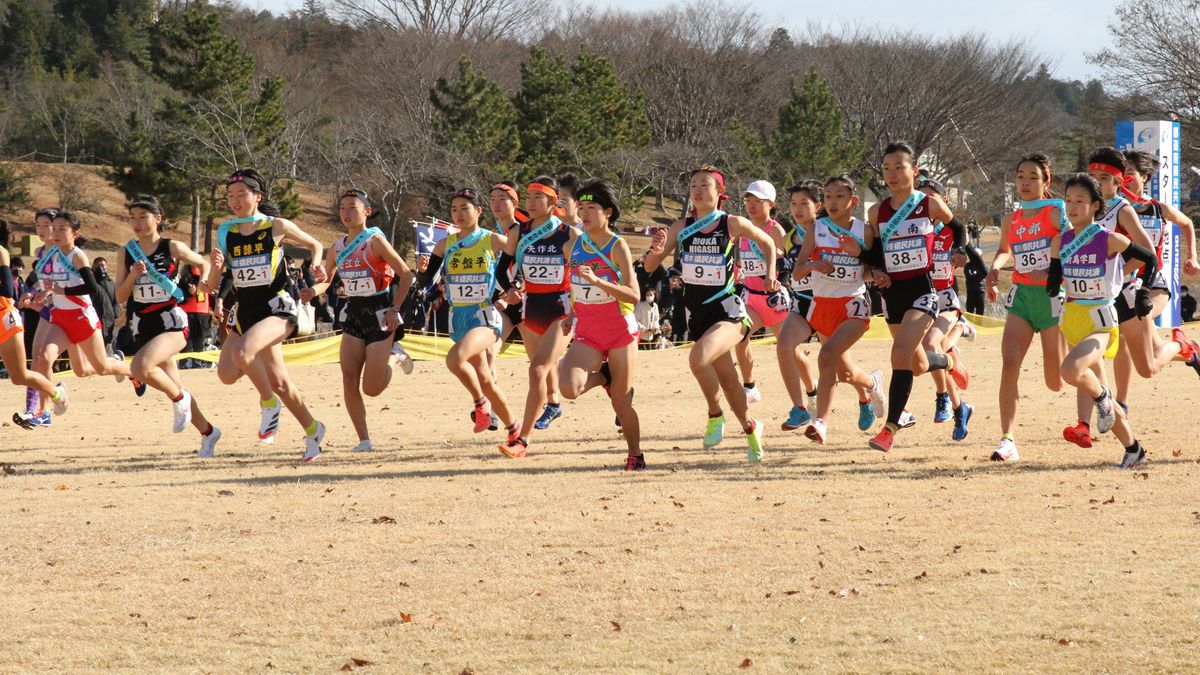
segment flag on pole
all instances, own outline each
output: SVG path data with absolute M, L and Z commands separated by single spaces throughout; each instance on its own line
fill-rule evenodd
M 458 233 L 458 228 L 452 224 L 436 218 L 429 218 L 427 222 L 413 220 L 409 222 L 415 229 L 417 255 L 430 255 L 436 245 L 451 233 Z

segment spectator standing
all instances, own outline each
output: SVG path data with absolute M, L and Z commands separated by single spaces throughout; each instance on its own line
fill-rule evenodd
M 209 295 L 199 288 L 201 270 L 194 266 L 186 266 L 183 271 L 179 284 L 185 295 L 184 301 L 179 306 L 186 313 L 188 320 L 188 336 L 184 352 L 203 352 L 211 337 L 211 320 Z M 189 358 L 181 361 L 180 366 L 186 368 L 195 368 L 210 367 L 207 362 Z
M 1195 297 L 1190 295 L 1189 290 L 1187 286 L 1181 286 L 1181 317 L 1184 322 L 1190 322 L 1194 320 L 1194 315 L 1197 309 L 1197 301 Z
M 120 309 L 116 301 L 116 290 L 115 283 L 109 274 L 106 258 L 97 257 L 93 263 L 93 274 L 96 282 L 100 289 L 98 293 L 93 293 L 91 297 L 102 323 L 102 335 L 104 344 L 107 348 L 113 343 L 116 318 Z
M 964 274 L 966 289 L 966 312 L 980 315 L 984 315 L 986 306 L 985 284 L 988 273 L 988 268 L 981 258 L 982 251 L 974 247 L 968 254 L 968 262 L 964 268 Z
M 651 349 L 655 347 L 660 328 L 660 320 L 659 309 L 655 302 L 655 294 L 653 290 L 648 290 L 644 293 L 642 301 L 635 306 L 634 314 L 639 330 L 640 343 L 639 347 L 643 349 Z

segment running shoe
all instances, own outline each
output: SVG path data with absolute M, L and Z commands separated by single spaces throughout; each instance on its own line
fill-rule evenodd
M 1000 461 L 1007 462 L 1018 461 L 1020 458 L 1016 444 L 1012 439 L 1006 438 L 1002 438 L 993 452 L 990 457 L 991 461 Z
M 935 411 L 933 419 L 934 423 L 943 423 L 950 420 L 952 416 L 949 394 L 945 392 L 936 394 L 935 405 Z
M 187 427 L 191 420 L 192 413 L 191 408 L 192 396 L 185 390 L 181 390 L 181 397 L 179 401 L 172 401 L 173 421 L 172 433 L 180 433 Z
M 260 427 L 258 431 L 259 442 L 263 444 L 272 444 L 277 433 L 282 405 L 276 395 L 274 405 L 270 407 L 261 408 L 260 413 Z
M 786 421 L 781 425 L 781 429 L 785 431 L 791 431 L 796 430 L 806 425 L 812 418 L 808 410 L 805 408 L 797 406 L 793 406 Z
M 959 322 L 962 326 L 962 337 L 970 342 L 974 342 L 977 336 L 977 332 L 974 326 L 971 322 L 967 321 L 965 317 L 961 316 L 960 315 Z
M 957 441 L 961 441 L 966 439 L 969 433 L 968 425 L 974 409 L 971 404 L 964 402 L 954 412 L 954 428 L 952 434 L 952 440 Z
M 122 363 L 126 361 L 124 354 L 118 350 L 114 350 L 112 358 Z M 126 378 L 126 375 L 115 375 L 114 378 L 117 383 L 123 382 Z
M 480 433 L 489 428 L 492 422 L 492 416 L 490 407 L 490 403 L 485 397 L 481 404 L 475 406 L 472 415 L 474 433 Z
M 899 429 L 908 429 L 916 426 L 917 422 L 916 416 L 906 409 L 907 410 L 903 410 L 899 418 L 898 425 Z
M 392 344 L 391 352 L 393 359 L 393 366 L 397 366 L 406 374 L 411 374 L 414 369 L 414 362 L 410 355 L 406 352 L 398 341 Z
M 1075 425 L 1064 429 L 1063 434 L 1064 439 L 1085 449 L 1092 447 L 1092 438 L 1090 432 L 1090 426 L 1082 422 L 1080 422 Z
M 1171 332 L 1171 340 L 1179 344 L 1180 348 L 1180 357 L 1185 361 L 1189 361 L 1196 351 L 1196 343 L 1188 338 L 1181 328 L 1174 328 Z
M 520 436 L 520 425 L 518 422 L 509 432 L 506 441 L 498 446 L 501 453 L 510 458 L 523 458 L 527 456 L 528 444 L 526 439 Z
M 894 433 L 886 425 L 876 436 L 869 441 L 870 448 L 886 453 L 891 451 L 894 440 Z
M 208 435 L 202 435 L 201 440 L 201 447 L 198 453 L 198 458 L 204 459 L 211 458 L 215 455 L 215 448 L 217 443 L 221 437 L 221 431 L 214 426 Z
M 12 421 L 17 425 L 27 430 L 33 430 L 38 426 L 34 421 L 37 416 L 25 411 L 21 411 L 13 414 Z
M 858 428 L 862 431 L 868 431 L 873 425 L 877 418 L 873 407 L 870 402 L 859 402 L 859 409 Z
M 355 447 L 351 449 L 351 453 L 356 453 L 373 452 L 373 444 L 370 439 L 366 439 L 359 442 Z
M 873 370 L 870 374 L 872 385 L 870 392 L 870 398 L 872 409 L 876 418 L 881 418 L 886 415 L 887 399 L 887 395 L 883 386 L 883 373 L 879 370 Z
M 1100 434 L 1107 433 L 1114 426 L 1116 419 L 1116 414 L 1111 393 L 1108 388 L 1104 388 L 1101 397 L 1095 401 L 1095 405 L 1097 412 L 1097 429 Z
M 814 418 L 808 425 L 805 431 L 805 436 L 811 440 L 821 445 L 825 444 L 827 429 L 826 423 L 820 418 Z
M 535 421 L 534 428 L 540 430 L 548 429 L 551 423 L 556 419 L 562 416 L 562 411 L 561 404 L 546 404 L 542 415 Z
M 132 385 L 136 396 L 139 397 L 145 396 L 144 395 L 147 390 L 147 385 L 136 378 L 130 377 L 130 381 Z
M 964 362 L 959 351 L 956 346 L 950 348 L 947 353 L 951 356 L 954 362 L 953 367 L 948 373 L 960 390 L 967 390 L 970 382 L 970 377 Z
M 50 427 L 52 424 L 52 418 L 49 411 L 43 411 L 43 412 L 31 418 L 30 422 L 34 428 L 39 428 Z
M 52 399 L 53 411 L 55 416 L 65 415 L 68 410 L 68 395 L 67 390 L 64 384 L 60 382 L 55 385 L 57 400 Z
M 750 462 L 754 463 L 762 461 L 764 453 L 762 442 L 762 428 L 760 423 L 755 420 L 751 420 L 752 430 L 746 433 L 748 451 L 747 455 Z
M 493 412 L 494 413 L 490 413 L 490 422 L 487 428 L 490 431 L 497 431 L 500 427 L 500 421 L 497 415 Z
M 321 444 L 326 433 L 326 428 L 324 424 L 318 421 L 316 433 L 310 436 L 306 436 L 305 440 L 306 448 L 303 457 L 303 462 L 311 462 L 321 455 Z
M 762 400 L 762 394 L 756 384 L 748 386 L 743 385 L 747 401 L 747 404 L 751 404 L 759 402 Z
M 1131 469 L 1140 464 L 1146 458 L 1146 452 L 1139 444 L 1136 450 L 1132 452 L 1128 451 L 1124 453 L 1122 461 L 1118 466 L 1119 469 Z
M 722 442 L 724 431 L 724 417 L 722 415 L 715 417 L 709 417 L 707 421 L 705 433 L 703 439 L 703 449 L 708 450 L 716 447 Z
M 636 456 L 628 456 L 625 466 L 625 471 L 640 471 L 645 469 L 646 465 L 643 453 Z

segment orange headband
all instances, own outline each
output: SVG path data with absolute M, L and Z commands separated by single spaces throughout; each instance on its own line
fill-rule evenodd
M 519 195 L 513 187 L 502 183 L 498 183 L 491 188 L 492 191 L 499 190 L 503 192 L 511 198 L 515 205 L 520 205 Z
M 1115 177 L 1123 178 L 1125 172 L 1112 165 L 1099 162 L 1094 162 L 1089 164 L 1089 171 L 1095 171 L 1107 173 Z
M 556 190 L 546 185 L 539 183 L 530 183 L 527 187 L 527 193 L 536 192 L 549 196 L 553 202 L 557 202 L 558 198 L 558 194 Z

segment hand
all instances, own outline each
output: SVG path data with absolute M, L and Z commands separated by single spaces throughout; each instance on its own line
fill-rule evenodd
M 213 324 L 220 325 L 224 321 L 225 315 L 223 307 L 218 304 L 210 310 Z
M 831 273 L 834 269 L 834 265 L 828 260 L 820 259 L 809 264 L 810 271 L 825 274 Z
M 997 286 L 993 284 L 989 284 L 986 289 L 989 302 L 997 302 L 999 293 Z
M 1135 298 L 1134 307 L 1136 316 L 1140 318 L 1144 318 L 1150 315 L 1153 310 L 1153 304 L 1150 298 L 1150 293 L 1148 288 L 1139 288 L 1135 293 Z
M 966 254 L 960 252 L 956 252 L 952 254 L 952 266 L 959 268 L 965 267 L 968 260 Z
M 326 281 L 328 277 L 327 276 L 326 270 L 323 264 L 315 264 L 311 266 L 311 272 L 316 283 L 322 283 Z
M 857 256 L 862 253 L 862 248 L 854 237 L 843 234 L 838 236 L 838 238 L 841 249 L 850 255 Z
M 989 270 L 989 271 L 986 277 L 986 283 L 990 286 L 995 286 L 998 284 L 999 270 L 993 268 Z
M 147 266 L 144 261 L 139 260 L 133 263 L 130 268 L 130 274 L 136 279 L 146 274 L 148 270 Z
M 649 252 L 659 255 L 663 253 L 667 239 L 667 230 L 660 228 L 654 230 L 651 236 L 651 244 L 649 250 Z
M 591 265 L 580 265 L 578 269 L 579 274 L 588 285 L 595 285 L 599 279 Z
M 889 287 L 891 284 L 891 279 L 886 273 L 880 270 L 873 270 L 872 275 L 876 287 L 881 289 Z
M 563 336 L 568 336 L 571 332 L 574 326 L 575 320 L 575 314 L 568 314 L 561 322 L 561 328 Z
M 314 290 L 310 287 L 306 287 L 301 289 L 299 293 L 301 302 L 306 304 L 312 301 L 317 295 Z
M 220 248 L 221 247 L 214 247 L 210 253 L 210 262 L 213 268 L 218 269 L 222 269 L 226 258 Z
M 764 282 L 764 288 L 767 292 L 772 293 L 778 292 L 780 289 L 780 283 L 774 276 L 768 275 Z
M 385 328 L 388 332 L 392 332 L 398 329 L 402 324 L 400 313 L 400 308 L 393 306 L 388 309 L 384 316 Z
M 1183 268 L 1184 272 L 1188 274 L 1195 274 L 1200 273 L 1200 261 L 1198 261 L 1196 256 L 1193 256 L 1184 261 Z
M 508 307 L 509 306 L 516 305 L 522 301 L 522 293 L 514 287 L 506 291 L 502 297 Z

